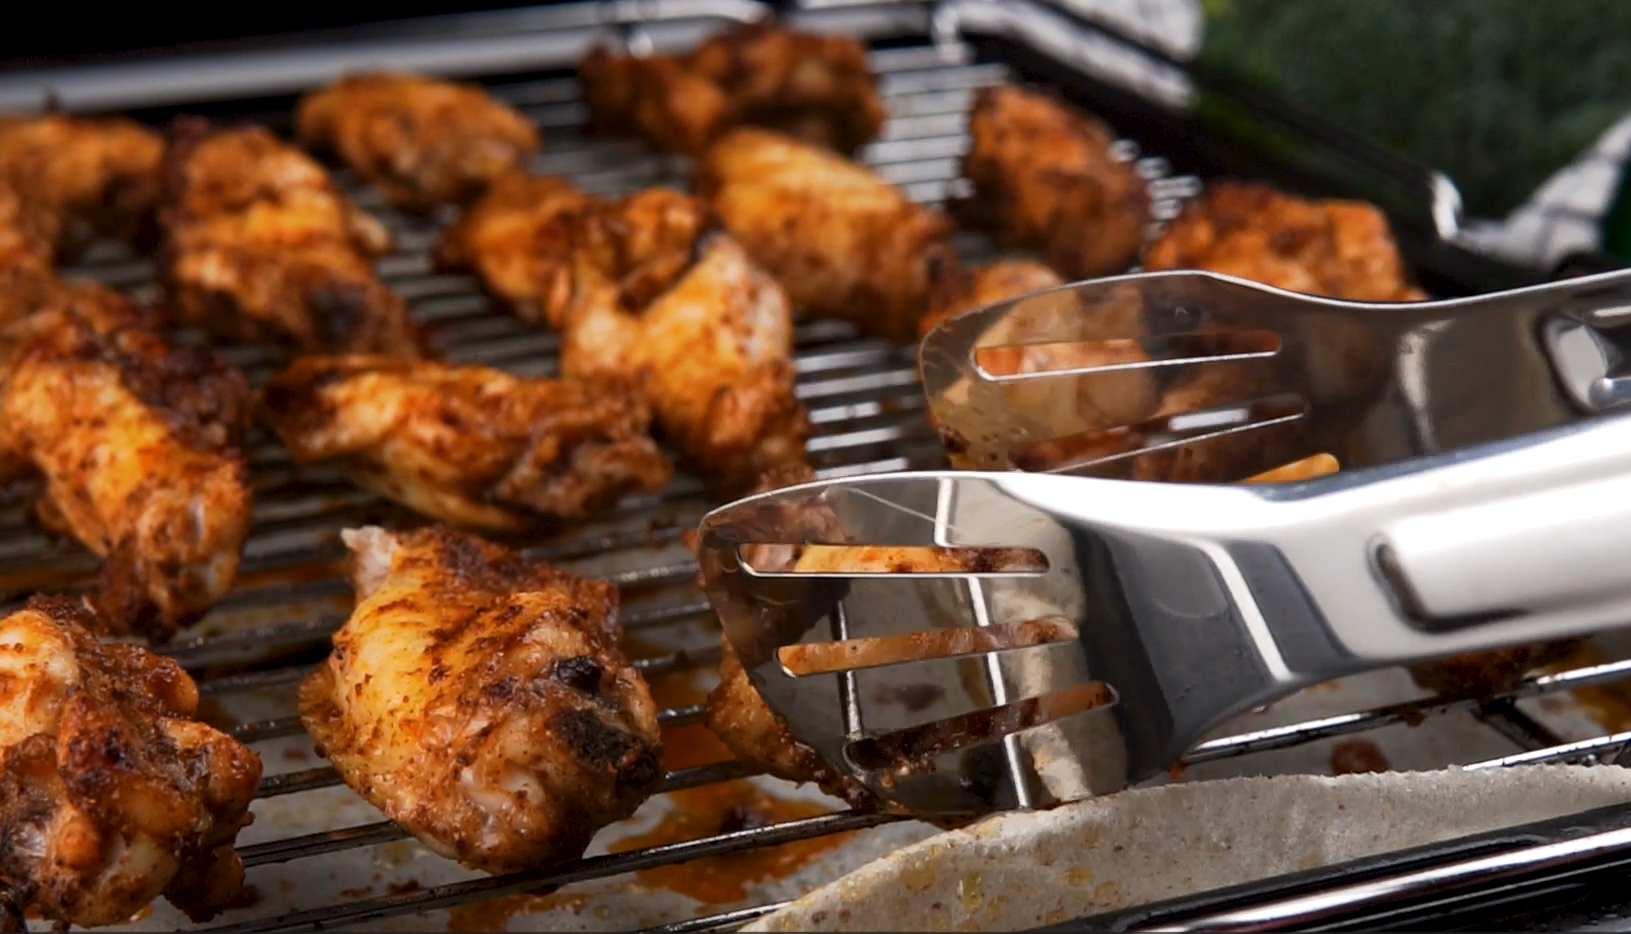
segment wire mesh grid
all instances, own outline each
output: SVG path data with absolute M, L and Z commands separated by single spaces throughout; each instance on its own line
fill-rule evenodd
M 348 485 L 331 469 L 295 467 L 272 438 L 258 432 L 250 443 L 256 519 L 237 587 L 190 637 L 164 648 L 194 674 L 208 703 L 298 683 L 324 651 L 328 636 L 343 622 L 349 594 L 339 571 L 339 529 L 367 522 L 408 523 L 408 514 Z M 939 464 L 940 446 L 927 425 L 910 350 L 859 337 L 848 325 L 812 320 L 797 329 L 798 389 L 813 419 L 810 458 L 823 476 Z M 677 544 L 680 532 L 707 508 L 696 482 L 682 476 L 660 495 L 629 499 L 589 525 L 526 549 L 529 554 L 611 579 L 624 591 L 624 627 L 637 637 L 707 618 L 708 608 L 692 584 L 695 566 Z M 366 897 L 206 928 L 213 931 L 294 930 L 348 925 L 607 877 L 729 852 L 865 828 L 894 820 L 886 815 L 839 812 L 578 860 L 560 867 Z M 974 90 L 1006 79 L 1004 65 L 976 61 L 969 47 L 941 44 L 877 50 L 873 58 L 892 115 L 884 134 L 866 153 L 866 161 L 919 202 L 939 203 L 955 185 L 968 102 Z M 556 336 L 526 327 L 491 304 L 469 278 L 433 273 L 427 255 L 445 218 L 409 218 L 387 209 L 377 193 L 336 172 L 360 205 L 378 213 L 392 228 L 397 248 L 379 267 L 450 359 L 541 375 L 555 371 Z M 1518 699 L 1614 681 L 1631 673 L 1629 661 L 1528 678 L 1491 702 L 1430 699 L 1218 738 L 1196 747 L 1184 761 L 1196 765 L 1458 712 L 1472 712 L 1527 751 L 1479 766 L 1613 756 L 1631 733 L 1565 744 L 1514 706 Z M 589 138 L 580 129 L 585 113 L 570 77 L 493 83 L 490 89 L 539 123 L 548 142 L 533 169 L 569 177 L 583 189 L 612 195 L 655 184 L 684 184 L 683 163 L 647 152 L 636 142 Z M 17 601 L 30 592 L 83 586 L 96 565 L 79 546 L 48 537 L 30 525 L 26 494 L 0 508 L 0 600 Z M 247 844 L 240 849 L 253 883 L 256 867 L 387 844 L 407 835 L 393 823 L 380 820 Z M 150 287 L 151 265 L 111 247 L 98 249 L 75 272 L 139 294 Z M 331 767 L 272 772 L 258 789 L 260 799 L 305 794 L 340 784 Z M 291 709 L 230 727 L 243 742 L 260 745 L 303 732 Z M 718 655 L 705 647 L 662 652 L 636 662 L 649 677 L 710 666 Z M 700 786 L 746 775 L 735 761 L 675 769 L 664 778 L 663 791 Z M 1164 217 L 1199 183 L 1166 177 L 1159 158 L 1139 162 Z M 771 903 L 668 925 L 664 931 L 702 930 L 737 925 L 776 908 Z M 275 364 L 265 353 L 241 347 L 231 354 L 257 384 Z M 659 720 L 669 728 L 699 721 L 700 705 L 663 709 Z M 255 113 L 254 118 L 286 130 L 288 113 Z M 961 245 L 969 256 L 989 252 L 989 243 L 973 237 Z

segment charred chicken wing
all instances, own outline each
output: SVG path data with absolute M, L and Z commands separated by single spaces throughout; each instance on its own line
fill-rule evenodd
M 103 332 L 80 315 L 59 314 L 46 326 L 34 328 L 11 355 L 9 371 L 0 380 L 0 459 L 30 466 L 44 481 L 36 512 L 46 525 L 76 538 L 103 559 L 98 600 L 103 622 L 114 633 L 138 632 L 160 641 L 197 618 L 231 587 L 252 515 L 245 463 L 238 449 L 248 413 L 248 391 L 242 377 L 214 354 L 171 346 L 150 331 L 128 327 Z
M 392 202 L 412 210 L 459 202 L 478 194 L 501 175 L 524 168 L 527 159 L 541 148 L 539 133 L 523 115 L 488 95 L 478 86 L 398 73 L 378 72 L 348 76 L 302 100 L 297 117 L 299 139 L 307 147 L 334 151 L 367 181 L 381 188 Z
M 599 828 L 630 815 L 662 778 L 656 708 L 647 685 L 619 649 L 618 596 L 612 584 L 575 577 L 478 539 L 435 527 L 399 534 L 371 527 L 345 531 L 358 606 L 334 639 L 333 654 L 300 688 L 300 715 L 315 741 L 351 787 L 438 853 L 489 873 L 540 868 L 579 856 Z
M 614 53 L 601 46 L 592 50 L 578 66 L 593 125 L 606 132 L 638 135 L 659 149 L 697 155 L 733 126 L 748 125 L 772 128 L 849 155 L 878 135 L 887 116 L 867 61 L 867 47 L 853 37 L 805 33 L 765 24 L 747 24 L 710 37 L 689 54 L 639 57 Z
M 33 912 L 64 925 L 95 926 L 124 923 L 161 893 L 196 921 L 208 920 L 240 890 L 243 867 L 232 845 L 239 830 L 253 819 L 247 809 L 262 773 L 259 758 L 237 741 L 193 719 L 200 699 L 195 684 L 175 662 L 135 646 L 100 643 L 90 632 L 95 627 L 83 603 L 65 598 L 40 598 L 0 619 L 0 891 L 14 913 Z
M 647 432 L 651 412 L 639 395 L 616 383 L 522 378 L 488 368 L 363 356 L 301 357 L 266 386 L 262 399 L 266 416 L 300 464 L 336 460 L 345 464 L 358 483 L 435 518 L 465 527 L 510 531 L 537 525 L 542 518 L 582 519 L 627 494 L 660 490 L 671 470 Z
M 813 314 L 851 321 L 875 336 L 906 342 L 918 335 L 918 320 L 927 310 L 931 280 L 956 261 L 950 220 L 939 212 L 910 202 L 901 192 L 860 165 L 778 133 L 754 129 L 738 129 L 726 135 L 703 155 L 697 169 L 697 186 L 723 225 L 749 252 L 753 259 L 780 281 L 795 306 Z
M 212 132 L 200 121 L 184 121 L 174 127 L 165 158 L 165 197 L 161 217 L 166 239 L 158 274 L 174 313 L 187 322 L 228 339 L 288 345 L 309 352 L 365 352 L 417 358 L 423 350 L 404 301 L 377 278 L 370 261 L 388 247 L 387 231 L 375 220 L 355 209 L 316 162 L 261 128 L 247 127 Z
M 1122 271 L 1132 264 L 1141 247 L 1150 207 L 1144 184 L 1130 164 L 1111 157 L 1112 132 L 1098 121 L 1045 95 L 1007 85 L 980 90 L 970 113 L 970 148 L 963 161 L 963 173 L 973 184 L 973 196 L 955 208 L 967 223 L 990 230 L 1001 245 L 1040 252 L 1047 264 L 1071 281 Z
M 38 116 L 0 117 L 0 183 L 12 189 L 34 215 L 37 235 L 46 253 L 68 259 L 98 235 L 135 241 L 148 231 L 159 192 L 163 141 L 157 133 L 128 119 L 73 117 L 61 113 Z

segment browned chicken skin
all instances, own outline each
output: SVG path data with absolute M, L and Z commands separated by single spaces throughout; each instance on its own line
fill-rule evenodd
M 440 253 L 444 264 L 477 270 L 489 287 L 527 318 L 560 330 L 562 371 L 567 378 L 625 378 L 643 387 L 661 430 L 693 469 L 722 489 L 739 489 L 773 466 L 802 461 L 807 419 L 794 387 L 791 309 L 779 285 L 751 262 L 745 250 L 729 236 L 709 231 L 707 213 L 699 200 L 669 189 L 648 189 L 610 203 L 581 193 L 557 179 L 513 177 L 502 180 L 444 239 Z
M 161 893 L 196 921 L 207 921 L 240 891 L 244 869 L 232 845 L 239 830 L 253 819 L 248 809 L 261 775 L 261 761 L 241 743 L 194 719 L 200 697 L 194 682 L 175 662 L 135 646 L 101 643 L 90 633 L 95 626 L 82 602 L 37 596 L 28 606 L 0 618 L 0 897 L 17 915 L 30 911 L 57 922 L 89 927 L 124 923 Z
M 306 352 L 369 352 L 412 358 L 423 353 L 420 336 L 410 320 L 405 302 L 377 278 L 370 261 L 389 247 L 388 236 L 382 225 L 353 207 L 318 164 L 258 126 L 212 131 L 200 121 L 181 121 L 173 128 L 165 160 L 166 191 L 161 218 L 167 240 L 157 269 L 169 303 L 180 319 L 228 339 L 288 345 Z
M 1112 158 L 1113 133 L 1102 123 L 1044 94 L 1006 85 L 982 89 L 976 96 L 969 118 L 970 148 L 963 161 L 963 174 L 973 182 L 973 198 L 953 206 L 964 222 L 990 230 L 1001 245 L 1037 251 L 1047 264 L 1070 281 L 1123 271 L 1132 264 L 1142 246 L 1150 209 L 1146 188 L 1131 164 Z
M 458 203 L 479 194 L 497 178 L 522 168 L 542 144 L 538 132 L 524 116 L 484 92 L 479 86 L 399 73 L 377 72 L 348 76 L 302 99 L 297 116 L 298 134 L 303 146 L 334 151 L 367 181 L 381 188 L 392 203 L 411 209 L 423 209 L 446 203 Z
M 1064 280 L 1050 268 L 1036 261 L 1021 259 L 1003 259 L 981 266 L 966 268 L 958 267 L 934 278 L 931 284 L 929 311 L 919 320 L 919 334 L 926 335 L 943 321 L 974 309 L 1064 284 Z
M 918 320 L 928 309 L 930 284 L 942 269 L 956 264 L 951 221 L 938 211 L 910 202 L 901 192 L 863 167 L 827 151 L 773 132 L 741 128 L 724 135 L 701 159 L 696 170 L 696 186 L 724 227 L 748 250 L 753 259 L 781 282 L 794 306 L 813 314 L 850 321 L 873 335 L 906 342 L 918 335 Z
M 638 135 L 659 149 L 697 155 L 732 127 L 746 125 L 772 128 L 849 155 L 877 136 L 888 116 L 868 64 L 866 46 L 853 37 L 805 33 L 765 24 L 746 24 L 711 36 L 687 55 L 624 56 L 596 46 L 578 66 L 593 126 L 605 132 Z
M 111 633 L 139 632 L 160 641 L 192 622 L 231 588 L 252 515 L 246 464 L 238 449 L 248 414 L 248 391 L 242 377 L 212 353 L 174 347 L 150 331 L 92 319 L 58 307 L 39 311 L 11 330 L 23 332 L 0 379 L 0 461 L 38 473 L 44 482 L 36 512 L 46 525 L 78 539 L 103 560 L 98 599 L 101 619 Z
M 75 117 L 61 114 L 0 117 L 0 184 L 10 189 L 30 218 L 31 235 L 45 257 L 69 259 L 98 235 L 136 241 L 149 230 L 158 195 L 163 142 L 157 133 L 128 119 Z M 13 211 L 0 204 L 0 216 Z
M 344 463 L 358 483 L 432 517 L 465 527 L 509 531 L 535 526 L 545 519 L 581 520 L 627 494 L 659 491 L 670 478 L 670 467 L 647 432 L 651 411 L 638 394 L 615 382 L 520 378 L 494 369 L 364 356 L 301 357 L 266 386 L 262 398 L 265 415 L 299 464 L 335 460 Z
M 662 777 L 657 710 L 646 683 L 621 652 L 617 592 L 611 584 L 572 576 L 478 539 L 435 527 L 399 534 L 372 527 L 345 531 L 358 607 L 334 639 L 334 652 L 300 688 L 300 712 L 307 729 L 350 787 L 437 852 L 475 869 L 496 872 L 543 868 L 579 856 L 600 827 L 631 815 Z

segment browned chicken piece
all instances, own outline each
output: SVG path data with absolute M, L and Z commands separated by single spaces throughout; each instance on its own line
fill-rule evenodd
M 657 710 L 646 682 L 619 649 L 618 591 L 609 583 L 575 577 L 487 542 L 436 526 L 400 534 L 370 526 L 342 533 L 352 554 L 351 577 L 358 605 L 334 639 L 334 651 L 300 688 L 300 713 L 309 733 L 349 786 L 439 854 L 488 873 L 538 869 L 580 856 L 599 828 L 629 816 L 655 789 L 662 775 Z
M 1047 266 L 1032 260 L 1020 259 L 1007 259 L 972 268 L 957 267 L 935 277 L 931 283 L 929 309 L 919 322 L 919 335 L 926 335 L 943 321 L 972 310 L 1030 293 L 1060 286 L 1065 281 Z
M 887 117 L 863 43 L 854 37 L 801 32 L 766 24 L 745 24 L 710 37 L 688 54 L 676 56 L 656 54 L 642 57 L 614 53 L 601 46 L 591 50 L 578 67 L 593 126 L 605 132 L 638 135 L 658 149 L 697 155 L 732 127 L 746 125 L 775 129 L 849 155 L 877 136 Z
M 316 162 L 262 128 L 246 127 L 212 132 L 202 121 L 189 120 L 173 126 L 165 160 L 165 198 L 161 214 L 166 240 L 157 271 L 171 309 L 184 321 L 228 339 L 284 345 L 308 352 L 366 352 L 413 358 L 423 355 L 423 346 L 404 301 L 377 278 L 370 261 L 388 248 L 390 239 L 380 223 L 355 209 Z
M 298 134 L 303 146 L 333 151 L 367 181 L 381 188 L 391 202 L 418 211 L 442 204 L 463 202 L 509 172 L 520 170 L 541 146 L 540 134 L 524 116 L 475 85 L 400 73 L 374 72 L 347 76 L 302 100 L 297 114 Z
M 97 236 L 107 236 L 129 241 L 138 240 L 149 231 L 160 188 L 160 167 L 164 146 L 159 134 L 129 119 L 78 117 L 61 114 L 0 117 L 0 182 L 14 191 L 36 214 L 36 233 L 47 252 L 59 259 L 70 258 Z
M 100 643 L 92 634 L 95 624 L 83 603 L 61 597 L 36 597 L 25 607 L 0 618 L 0 884 L 12 909 L 63 924 L 90 927 L 125 923 L 161 894 L 199 923 L 216 915 L 241 888 L 244 869 L 233 844 L 239 830 L 253 820 L 248 808 L 262 773 L 260 759 L 236 740 L 194 719 L 200 698 L 195 683 L 174 661 L 133 645 Z
M 0 459 L 26 465 L 45 481 L 35 510 L 46 526 L 78 539 L 103 560 L 97 601 L 107 631 L 119 634 L 137 632 L 159 641 L 195 620 L 231 587 L 252 515 L 245 460 L 238 449 L 248 416 L 248 389 L 242 377 L 214 353 L 171 346 L 155 334 L 132 326 L 103 331 L 80 315 L 57 312 L 46 326 L 33 327 L 14 351 L 0 385 Z
M 648 433 L 651 411 L 639 395 L 617 382 L 521 378 L 490 368 L 355 355 L 299 358 L 265 387 L 262 397 L 264 415 L 300 464 L 338 460 L 358 483 L 436 519 L 469 528 L 515 532 L 549 520 L 580 520 L 629 494 L 656 492 L 666 484 L 672 471 Z
M 82 318 L 100 333 L 108 333 L 117 328 L 128 326 L 154 328 L 160 323 L 154 310 L 104 286 L 88 281 L 64 280 L 39 254 L 23 251 L 8 251 L 0 246 L 0 351 L 14 345 L 24 332 L 43 325 L 43 319 L 66 313 Z
M 611 202 L 578 192 L 560 179 L 512 176 L 501 181 L 444 238 L 438 254 L 444 267 L 476 270 L 488 287 L 529 320 L 550 325 L 562 333 L 562 372 L 569 378 L 621 378 L 643 385 L 660 429 L 693 468 L 723 490 L 747 486 L 765 469 L 801 461 L 808 420 L 794 390 L 791 308 L 782 290 L 731 237 L 708 229 L 706 209 L 697 199 L 669 189 L 648 189 Z
M 1425 296 L 1407 282 L 1401 259 L 1385 216 L 1372 205 L 1354 201 L 1302 199 L 1257 183 L 1221 181 L 1213 184 L 1202 196 L 1190 202 L 1150 249 L 1144 265 L 1151 270 L 1198 268 L 1233 275 L 1292 291 L 1358 301 L 1413 301 Z
M 1049 96 L 1011 86 L 984 88 L 977 94 L 969 117 L 970 148 L 963 160 L 963 174 L 974 184 L 972 197 L 953 206 L 964 223 L 990 230 L 1000 245 L 1039 252 L 1047 264 L 1070 281 L 1091 278 L 1125 270 L 1133 263 L 1143 243 L 1150 212 L 1149 194 L 1133 166 L 1112 156 L 1113 133 L 1105 124 Z
M 697 187 L 725 228 L 746 247 L 755 261 L 780 280 L 794 306 L 815 315 L 851 321 L 870 334 L 903 342 L 917 337 L 919 318 L 927 311 L 931 280 L 956 262 L 951 221 L 938 211 L 916 204 L 867 169 L 827 151 L 770 131 L 742 128 L 728 133 L 701 158 L 696 171 Z

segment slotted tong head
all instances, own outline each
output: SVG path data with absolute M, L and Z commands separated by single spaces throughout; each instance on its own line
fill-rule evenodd
M 1631 308 L 1631 273 L 1609 274 L 1468 300 L 1377 306 L 1312 299 L 1201 272 L 1099 279 L 954 318 L 924 342 L 921 359 L 934 417 L 943 432 L 961 433 L 954 455 L 997 469 L 890 473 L 807 484 L 750 497 L 709 513 L 701 525 L 699 556 L 709 598 L 754 685 L 796 736 L 893 807 L 923 815 L 1044 806 L 1113 791 L 1155 775 L 1221 722 L 1322 680 L 1423 659 L 1575 635 L 1631 622 L 1631 415 L 1594 416 L 1626 398 L 1613 324 Z M 1124 429 L 1107 407 L 1120 376 L 1186 367 L 1232 368 L 1207 394 L 1166 379 L 1153 395 L 1195 424 L 1143 425 L 1106 460 L 1102 436 L 1077 444 L 1079 476 L 1017 471 L 1014 454 L 1076 434 Z M 1127 482 L 1141 465 L 1187 463 L 1226 437 L 1256 453 L 1213 458 L 1246 476 L 1302 453 L 1332 452 L 1351 470 L 1300 483 L 1265 486 Z M 1259 428 L 1217 404 L 1219 385 L 1248 386 L 1243 410 L 1264 390 L 1302 399 Z M 1027 391 L 1053 393 L 1054 412 L 1013 411 L 1000 374 L 1005 367 Z M 1133 304 L 1121 322 L 1143 333 L 1104 335 L 1070 315 Z M 1029 353 L 1070 364 L 1040 377 Z M 1010 355 L 984 367 L 990 346 Z M 965 417 L 971 404 L 997 419 Z M 1205 402 L 1186 411 L 1173 398 Z

